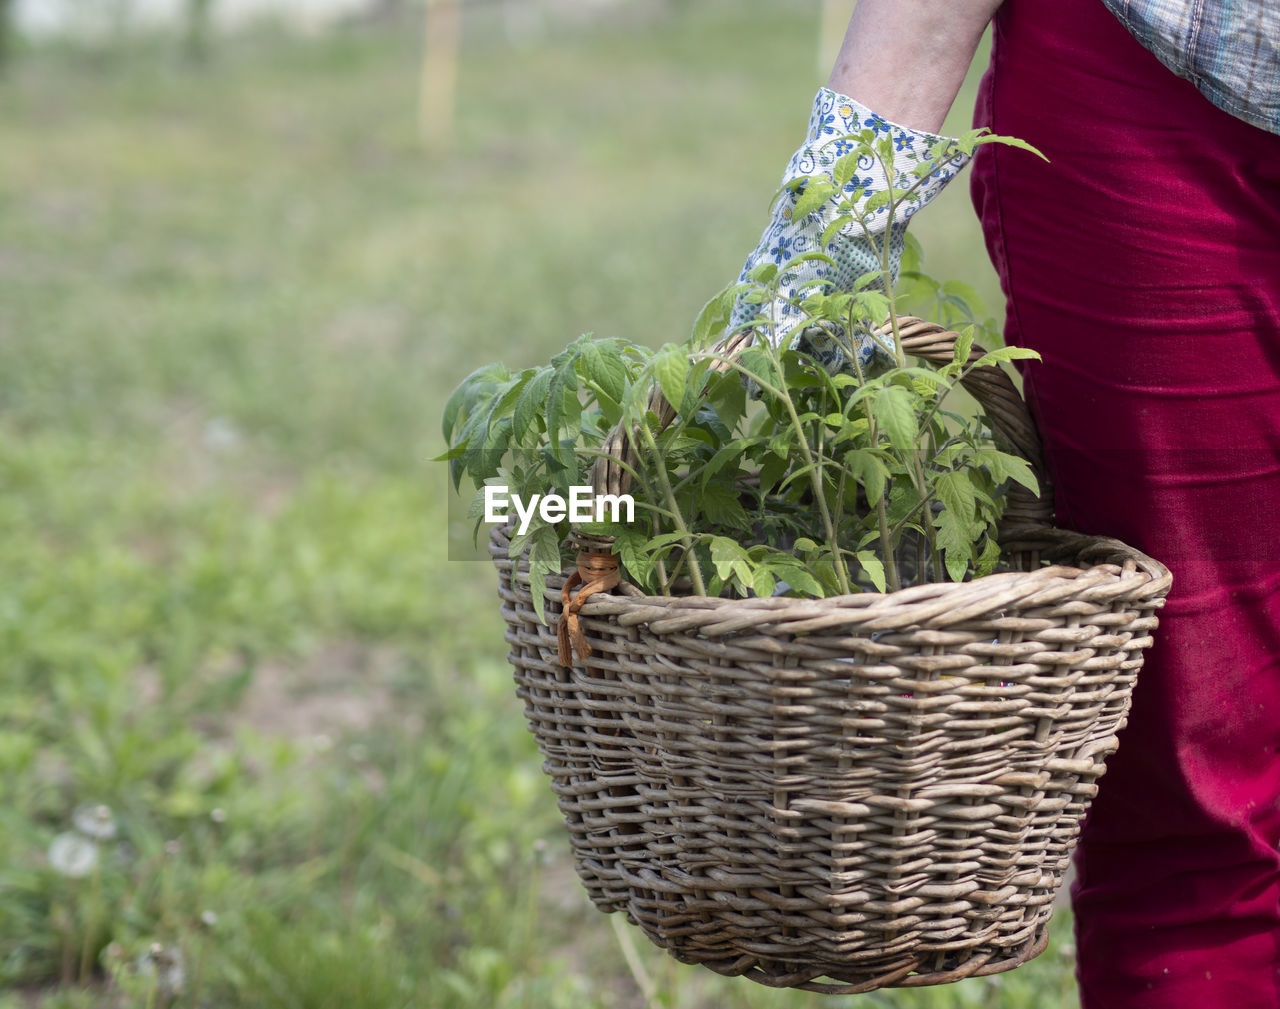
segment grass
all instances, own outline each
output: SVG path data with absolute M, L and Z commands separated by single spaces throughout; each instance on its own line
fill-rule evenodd
M 91 53 L 49 46 L 21 51 L 0 89 L 0 598 L 0 1006 L 369 1007 L 616 1007 L 661 1006 L 1068 1006 L 1075 998 L 1062 944 L 1014 975 L 923 992 L 828 999 L 766 990 L 678 965 L 636 937 L 637 970 L 629 969 L 613 932 L 578 892 L 537 755 L 512 692 L 488 569 L 445 560 L 447 507 L 436 425 L 445 394 L 469 370 L 494 358 L 531 364 L 586 330 L 658 343 L 683 337 L 703 300 L 734 275 L 753 242 L 814 90 L 815 4 L 673 4 L 660 18 L 564 28 L 525 46 L 504 39 L 493 6 L 475 6 L 466 36 L 454 149 L 428 156 L 416 141 L 417 26 L 370 26 L 303 43 L 266 30 L 220 42 L 203 65 L 184 64 L 164 39 L 136 40 Z M 939 256 L 930 269 L 995 293 L 960 186 L 912 228 Z M 83 808 L 108 807 L 115 836 L 86 843 L 96 865 L 80 878 L 58 873 L 47 853 Z

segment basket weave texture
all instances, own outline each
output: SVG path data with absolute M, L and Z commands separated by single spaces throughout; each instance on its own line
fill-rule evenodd
M 626 584 L 592 595 L 577 615 L 592 654 L 561 666 L 556 631 L 537 620 L 524 561 L 508 557 L 508 529 L 496 527 L 490 541 L 516 684 L 569 833 L 579 877 L 598 908 L 622 913 L 677 959 L 769 985 L 833 993 L 936 984 L 1008 970 L 1044 950 L 1052 908 L 1087 808 L 1125 719 L 1134 683 L 1171 578 L 1164 566 L 1119 542 L 1028 523 L 1026 501 L 1002 536 L 1011 570 L 975 580 L 821 599 L 650 597 Z M 955 335 L 922 323 L 904 342 L 947 348 Z M 550 579 L 546 591 L 548 619 L 560 613 L 562 579 Z M 1007 444 L 1035 444 L 1025 430 L 1003 433 Z M 1040 469 L 1038 447 L 1023 452 Z

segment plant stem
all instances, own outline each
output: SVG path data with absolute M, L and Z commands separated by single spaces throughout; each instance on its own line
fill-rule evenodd
M 886 495 L 883 491 L 875 504 L 879 536 L 884 560 L 887 586 L 891 592 L 902 588 L 893 547 L 893 539 L 888 525 Z M 868 430 L 869 444 L 876 445 L 878 440 L 878 429 L 869 400 L 863 400 L 863 409 L 869 425 Z M 860 386 L 865 384 L 865 376 L 856 355 L 853 358 Z
M 644 1001 L 645 1009 L 655 1009 L 659 1005 L 657 991 L 651 979 L 645 970 L 633 943 L 621 919 L 615 915 L 611 915 L 610 920 L 625 963 Z
M 541 883 L 541 861 L 538 853 L 535 849 L 532 856 L 523 910 L 524 917 L 520 949 L 521 971 L 526 979 L 534 976 L 533 958 L 535 927 L 535 920 L 537 916 L 537 904 Z M 521 1005 L 526 1009 L 530 1006 L 531 986 L 526 983 L 522 986 Z
M 660 594 L 664 596 L 671 596 L 671 583 L 667 576 L 664 558 L 658 557 L 655 562 L 655 567 L 658 576 L 660 587 Z
M 893 350 L 898 367 L 902 368 L 906 366 L 905 353 L 902 348 L 896 308 L 893 279 L 890 264 L 891 239 L 897 210 L 901 202 L 890 198 L 887 210 L 887 221 L 881 251 L 881 265 L 886 296 L 889 304 L 889 318 L 893 339 Z M 877 152 L 876 158 L 885 172 L 886 178 L 892 192 L 895 179 L 891 162 L 887 165 Z
M 893 336 L 895 356 L 899 367 L 906 367 L 905 352 L 902 348 L 894 290 L 890 268 L 890 252 L 892 231 L 897 209 L 924 180 L 920 179 L 899 200 L 889 199 L 887 221 L 881 250 L 881 260 L 887 298 L 889 303 L 889 319 Z M 924 527 L 936 573 L 941 571 L 932 514 L 930 489 L 920 459 L 920 449 L 917 445 L 910 453 L 913 478 L 924 505 L 925 515 Z M 894 184 L 892 161 L 887 165 L 877 152 L 876 157 L 885 172 L 891 192 Z
M 842 594 L 850 594 L 852 590 L 846 564 L 838 540 L 825 494 L 821 471 L 814 458 L 793 400 L 783 380 L 781 391 L 781 399 L 786 408 L 801 451 L 809 471 L 810 480 L 824 528 L 828 547 L 831 553 L 838 583 Z M 765 342 L 779 377 L 783 374 L 777 349 L 770 340 Z
M 695 556 L 693 538 L 681 514 L 671 486 L 665 466 L 652 432 L 646 423 L 641 422 L 639 428 L 645 441 L 647 449 L 651 452 L 656 464 L 655 469 L 659 483 L 671 512 L 671 519 L 680 535 L 689 562 L 689 571 L 695 594 L 706 597 L 707 593 L 700 569 Z
M 890 536 L 896 536 L 911 520 L 921 508 L 924 502 L 921 500 L 896 524 L 890 529 Z
M 733 359 L 719 355 L 712 355 L 712 360 L 723 363 L 730 368 L 751 381 L 762 390 L 776 397 L 781 398 L 783 394 L 776 386 L 766 382 L 745 368 Z
M 892 548 L 892 537 L 888 527 L 887 510 L 883 494 L 876 507 L 878 528 L 882 549 L 885 553 L 885 567 L 887 587 L 890 591 L 897 591 L 902 587 L 897 566 L 897 561 Z
M 79 966 L 79 984 L 88 985 L 92 968 L 92 960 L 93 944 L 98 932 L 100 912 L 102 882 L 101 871 L 101 854 L 98 840 L 93 841 L 97 856 L 94 865 L 91 886 L 91 896 L 82 944 Z
M 845 512 L 845 496 L 847 487 L 848 475 L 847 467 L 837 462 L 839 474 L 836 492 L 835 509 L 837 527 Z M 826 392 L 824 388 L 823 398 L 825 412 Z
M 957 385 L 963 386 L 963 380 L 974 370 L 974 366 L 967 366 L 957 373 L 954 380 L 947 383 L 944 391 L 940 392 L 920 423 L 922 429 L 927 428 L 944 401 L 954 390 Z
M 932 498 L 920 459 L 921 452 L 917 449 L 910 454 L 914 472 L 913 481 L 917 486 L 917 490 L 921 497 L 924 510 L 924 519 L 923 524 L 931 555 L 935 565 L 935 573 L 941 571 L 935 532 L 933 523 Z

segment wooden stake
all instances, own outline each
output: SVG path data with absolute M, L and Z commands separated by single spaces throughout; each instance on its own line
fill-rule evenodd
M 428 149 L 437 150 L 448 147 L 452 139 L 460 38 L 460 0 L 426 0 L 424 58 L 421 77 L 419 123 L 422 141 Z
M 845 32 L 857 0 L 823 0 L 817 53 L 818 73 L 826 76 L 831 72 Z

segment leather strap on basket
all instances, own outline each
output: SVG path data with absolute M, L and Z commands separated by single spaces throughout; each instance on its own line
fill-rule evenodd
M 619 558 L 613 554 L 583 551 L 577 555 L 577 568 L 565 581 L 562 591 L 563 608 L 557 625 L 558 659 L 561 666 L 572 666 L 575 653 L 579 661 L 583 661 L 593 653 L 580 624 L 579 612 L 584 603 L 596 592 L 607 591 L 617 586 L 621 580 Z M 571 590 L 582 585 L 576 597 L 571 600 Z

